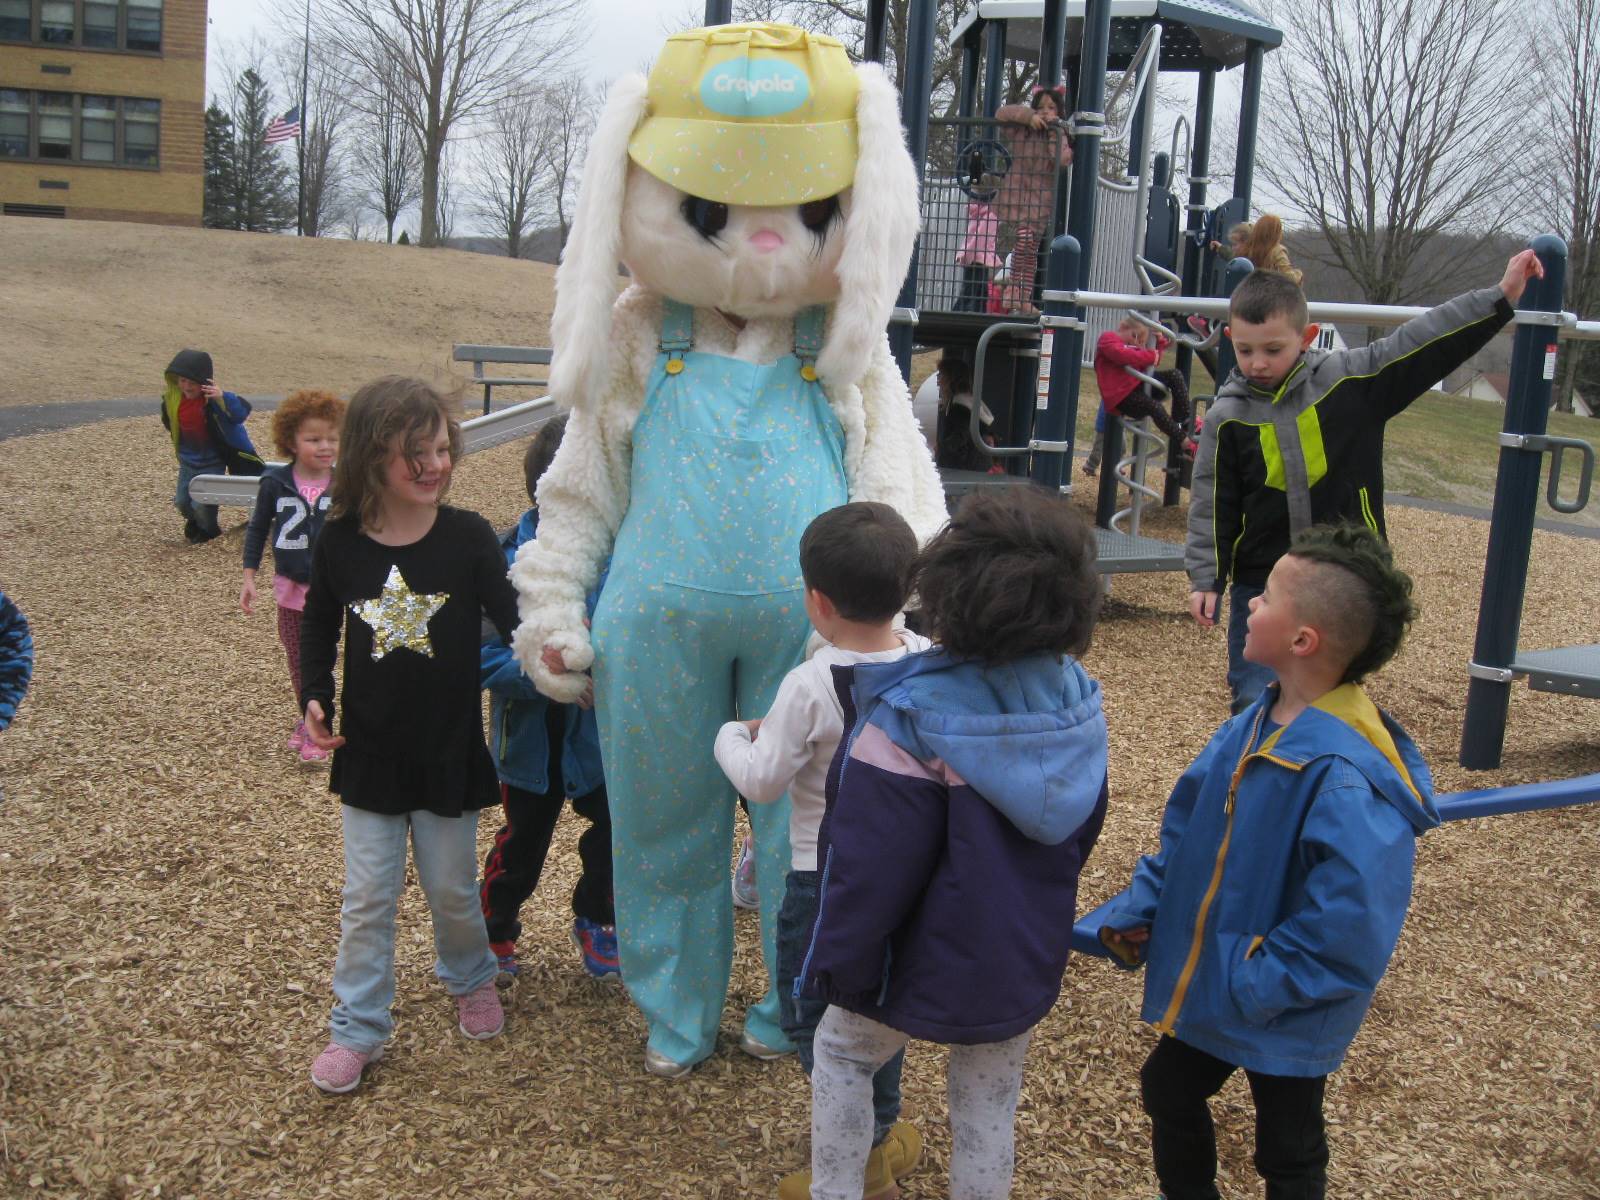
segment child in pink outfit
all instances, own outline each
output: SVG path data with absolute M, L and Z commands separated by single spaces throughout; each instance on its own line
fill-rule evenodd
M 257 597 L 256 574 L 270 533 L 274 562 L 273 592 L 276 603 L 279 640 L 285 651 L 297 706 L 301 687 L 300 656 L 300 624 L 309 582 L 312 547 L 324 521 L 345 403 L 329 392 L 305 389 L 290 394 L 273 414 L 272 433 L 276 448 L 291 461 L 268 468 L 261 476 L 256 503 L 245 534 L 240 605 L 247 615 L 252 613 Z M 297 722 L 287 744 L 306 766 L 326 763 L 329 755 L 306 738 L 303 722 Z
M 987 288 L 993 273 L 1003 263 L 996 250 L 999 227 L 998 217 L 991 205 L 974 199 L 968 203 L 965 236 L 956 256 L 956 263 L 963 268 L 960 296 L 956 305 L 956 311 L 983 312 L 987 305 Z
M 1038 311 L 1031 301 L 1041 239 L 1049 230 L 1054 220 L 1053 203 L 1057 173 L 1073 161 L 1070 140 L 1060 132 L 1066 104 L 1063 88 L 1035 88 L 1030 104 L 1004 105 L 994 114 L 1012 160 L 993 204 L 998 218 L 1015 226 L 1011 279 L 1007 290 L 1012 314 L 1033 315 Z

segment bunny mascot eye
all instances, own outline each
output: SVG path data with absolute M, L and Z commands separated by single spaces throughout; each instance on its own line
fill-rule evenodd
M 681 1074 L 714 1050 L 732 952 L 729 888 L 703 884 L 728 870 L 735 798 L 710 751 L 723 722 L 766 714 L 786 673 L 801 663 L 809 631 L 795 547 L 818 514 L 850 501 L 875 500 L 895 508 L 924 541 L 945 522 L 943 493 L 884 334 L 917 235 L 917 175 L 904 144 L 894 90 L 878 65 L 853 66 L 839 41 L 781 24 L 737 24 L 689 31 L 669 38 L 648 75 L 615 83 L 592 139 L 571 233 L 557 275 L 550 392 L 572 413 L 559 451 L 538 485 L 538 536 L 519 547 L 512 572 L 522 604 L 513 650 L 542 693 L 568 703 L 585 693 L 592 665 L 597 728 L 612 809 L 617 924 L 625 984 L 649 1026 L 646 1069 Z M 785 809 L 751 804 L 757 866 L 768 927 L 791 859 Z M 789 1047 L 779 1024 L 773 962 L 766 996 L 744 1016 L 746 1050 L 760 1054 Z M 619 262 L 630 278 L 619 296 Z

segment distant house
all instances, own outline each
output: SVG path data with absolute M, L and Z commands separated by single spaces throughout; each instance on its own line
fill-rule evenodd
M 1435 389 L 1466 398 L 1504 404 L 1509 394 L 1510 378 L 1508 372 L 1474 372 L 1463 382 L 1454 386 L 1448 386 L 1443 382 Z M 1591 417 L 1595 415 L 1594 405 L 1581 394 L 1574 391 L 1573 410 L 1576 415 Z

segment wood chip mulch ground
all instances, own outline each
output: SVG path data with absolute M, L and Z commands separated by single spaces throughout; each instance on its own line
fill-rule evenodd
M 63 1197 L 770 1197 L 778 1177 L 805 1161 L 808 1089 L 793 1060 L 761 1065 L 737 1051 L 738 1016 L 762 985 L 754 917 L 742 913 L 724 1049 L 685 1081 L 657 1081 L 640 1070 L 643 1025 L 621 991 L 585 979 L 567 937 L 577 821 L 563 821 L 545 883 L 526 911 L 525 973 L 512 995 L 507 1034 L 486 1044 L 464 1041 L 433 973 L 427 910 L 412 886 L 400 906 L 396 1040 L 354 1096 L 329 1100 L 311 1088 L 306 1069 L 324 1041 L 342 872 L 337 803 L 283 749 L 293 710 L 270 611 L 238 612 L 241 511 L 226 513 L 227 537 L 188 548 L 169 500 L 174 474 L 167 440 L 153 416 L 9 441 L 0 460 L 0 580 L 33 621 L 39 663 L 32 690 L 0 756 L 0 1194 Z M 1593 807 L 1453 824 L 1421 842 L 1414 908 L 1394 964 L 1347 1062 L 1329 1086 L 1334 1196 L 1433 1197 L 1600 1197 L 1600 871 L 1600 810 Z M 1185 585 L 1172 575 L 1120 578 L 1087 664 L 1105 685 L 1112 740 L 1113 810 L 1082 887 L 1085 905 L 1111 896 L 1155 837 L 1166 790 L 1225 714 L 1223 640 L 1180 619 Z M 1151 1197 L 1154 1193 L 1136 1075 L 1152 1036 L 1138 1021 L 1139 981 L 1097 960 L 1074 959 L 1058 1006 L 1035 1034 L 1018 1121 L 1017 1197 Z M 1389 514 L 1398 555 L 1415 572 L 1424 620 L 1373 692 L 1417 736 L 1445 791 L 1600 772 L 1600 705 L 1515 690 L 1504 769 L 1472 776 L 1454 766 L 1487 533 L 1485 522 L 1395 508 Z M 1537 533 L 1522 642 L 1538 647 L 1599 640 L 1600 543 Z M 945 1196 L 948 1147 L 940 1050 L 916 1045 L 906 1068 L 906 1108 L 928 1139 L 928 1161 L 903 1187 L 909 1200 Z M 523 509 L 518 446 L 474 456 L 459 471 L 454 499 L 505 526 Z M 1250 1096 L 1236 1079 L 1217 1101 L 1225 1195 L 1260 1194 L 1250 1163 Z M 1177 540 L 1181 513 L 1153 518 L 1149 530 Z

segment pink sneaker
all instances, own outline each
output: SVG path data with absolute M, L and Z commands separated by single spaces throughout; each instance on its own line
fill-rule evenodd
M 328 752 L 317 746 L 308 737 L 303 743 L 299 751 L 301 765 L 317 767 L 326 765 L 330 757 Z
M 299 752 L 306 743 L 306 734 L 304 722 L 299 721 L 287 740 L 287 748 L 292 752 Z
M 360 1053 L 330 1041 L 314 1062 L 311 1069 L 311 1080 L 316 1087 L 329 1094 L 344 1094 L 353 1090 L 359 1085 L 365 1067 L 381 1058 L 383 1053 L 381 1045 L 368 1053 Z
M 495 984 L 491 982 L 468 994 L 456 997 L 460 1031 L 466 1037 L 476 1040 L 485 1040 L 499 1035 L 504 1029 L 505 1017 Z

